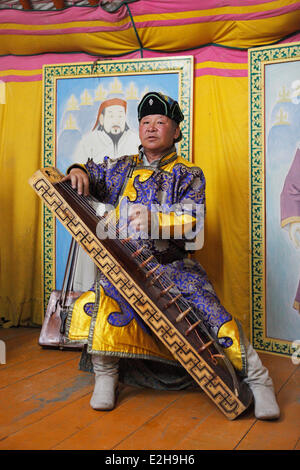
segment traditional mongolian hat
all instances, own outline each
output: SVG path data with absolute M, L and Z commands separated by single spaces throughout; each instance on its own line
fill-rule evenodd
M 175 121 L 178 124 L 184 120 L 184 116 L 177 101 L 174 100 L 168 96 L 158 92 L 148 92 L 142 99 L 138 106 L 138 120 L 140 121 L 144 116 L 157 114 L 164 115 Z M 180 141 L 182 138 L 182 134 L 180 130 L 180 135 L 175 141 L 175 143 Z
M 94 131 L 97 127 L 99 124 L 100 115 L 102 114 L 102 113 L 107 107 L 116 105 L 123 106 L 126 113 L 127 107 L 127 102 L 121 99 L 117 98 L 113 98 L 102 102 L 99 108 L 97 117 L 96 121 L 92 130 Z
M 156 114 L 164 115 L 172 119 L 178 124 L 184 119 L 184 117 L 179 106 L 178 102 L 174 100 L 168 96 L 158 92 L 148 92 L 142 99 L 138 106 L 138 119 L 141 120 L 144 116 Z

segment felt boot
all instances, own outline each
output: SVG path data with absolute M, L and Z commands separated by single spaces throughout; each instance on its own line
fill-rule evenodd
M 118 382 L 118 371 L 119 359 L 111 356 L 92 355 L 92 360 L 95 377 L 95 384 L 93 394 L 90 401 L 91 407 L 96 410 L 112 410 L 115 406 Z
M 249 342 L 247 348 L 248 374 L 244 381 L 247 383 L 253 394 L 254 400 L 254 412 L 257 419 L 266 420 L 271 420 L 279 418 L 280 414 L 279 407 L 276 400 L 273 383 L 267 369 L 263 365 L 257 353 Z

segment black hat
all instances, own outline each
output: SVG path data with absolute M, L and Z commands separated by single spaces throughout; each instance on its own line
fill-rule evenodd
M 164 115 L 175 121 L 178 125 L 184 118 L 184 117 L 179 106 L 178 102 L 174 100 L 168 96 L 158 92 L 148 92 L 142 99 L 138 106 L 138 120 L 140 121 L 144 116 L 156 114 Z

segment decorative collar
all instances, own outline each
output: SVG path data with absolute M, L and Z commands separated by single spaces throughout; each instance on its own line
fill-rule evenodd
M 174 145 L 165 153 L 158 159 L 150 163 L 148 161 L 142 145 L 140 145 L 139 148 L 139 157 L 138 155 L 139 164 L 141 164 L 145 166 L 149 166 L 154 167 L 159 169 L 160 168 L 164 166 L 177 159 L 177 153 L 175 145 Z

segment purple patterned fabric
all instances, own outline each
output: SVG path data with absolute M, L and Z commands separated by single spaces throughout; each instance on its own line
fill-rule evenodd
M 140 178 L 139 173 L 135 176 L 133 170 L 143 166 L 141 161 L 132 156 L 123 157 L 117 160 L 112 160 L 107 157 L 102 164 L 96 164 L 90 159 L 85 166 L 90 178 L 90 189 L 92 194 L 103 202 L 114 205 L 118 204 L 119 197 L 127 183 L 128 178 L 134 178 L 134 187 L 137 194 L 135 202 L 143 204 L 148 207 L 152 204 L 160 204 L 166 213 L 176 204 L 178 208 L 184 201 L 192 201 L 196 204 L 205 204 L 205 179 L 202 170 L 189 164 L 183 164 L 181 159 L 175 154 L 175 161 L 170 171 L 165 171 L 166 165 L 153 169 L 152 175 L 144 181 Z M 203 268 L 197 261 L 189 259 L 186 252 L 183 260 L 178 251 L 178 258 L 169 263 L 161 265 L 164 271 L 190 304 L 195 308 L 202 311 L 204 322 L 217 334 L 222 325 L 231 321 L 232 317 L 221 304 Z M 121 326 L 135 318 L 140 323 L 138 316 L 105 277 L 102 273 L 98 279 L 103 288 L 110 297 L 117 301 L 120 306 L 121 312 L 115 312 L 107 319 L 113 326 Z M 224 348 L 232 346 L 232 339 L 228 337 L 223 337 L 218 340 Z M 156 255 L 155 240 L 146 240 L 147 248 Z M 166 245 L 165 252 L 169 251 L 170 247 Z M 122 204 L 119 211 L 122 213 Z
M 280 199 L 281 205 L 281 222 L 291 217 L 300 217 L 300 149 L 298 149 L 296 153 L 293 161 L 289 171 L 286 177 L 283 189 L 281 195 Z
M 296 221 L 299 217 L 299 223 L 300 221 L 300 149 L 297 149 L 294 159 L 287 175 L 285 181 L 282 192 L 280 197 L 281 213 L 281 223 L 285 225 L 290 222 Z M 299 309 L 300 301 L 300 280 L 299 282 L 296 294 L 294 306 Z

